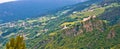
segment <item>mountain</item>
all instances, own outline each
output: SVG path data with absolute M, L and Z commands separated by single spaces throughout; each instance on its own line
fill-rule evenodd
M 49 0 L 32 0 L 34 1 L 30 0 L 32 1 L 28 0 L 20 0 L 12 2 L 13 1 L 9 2 L 8 3 L 9 0 L 8 1 L 6 0 L 4 1 L 0 1 L 2 2 L 6 2 L 4 3 L 0 3 L 0 23 L 3 23 L 8 22 L 21 20 L 29 18 L 35 18 L 39 16 L 39 15 L 43 15 L 48 13 L 49 11 L 53 11 L 52 12 L 56 10 L 56 9 L 64 6 L 71 5 L 77 3 L 82 1 L 78 0 L 76 3 L 76 1 L 68 0 L 58 0 L 60 1 L 56 0 L 51 1 Z
M 54 12 L 47 15 L 44 15 L 36 18 L 30 19 L 21 20 L 14 22 L 4 23 L 6 24 L 0 24 L 0 30 L 1 36 L 0 40 L 1 48 L 5 48 L 4 47 L 6 43 L 10 38 L 10 37 L 14 37 L 18 35 L 22 35 L 23 36 L 26 43 L 26 47 L 29 49 L 118 49 L 120 48 L 120 44 L 119 40 L 120 36 L 120 19 L 119 15 L 120 11 L 119 12 L 120 7 L 120 3 L 119 0 L 91 0 L 81 3 L 79 3 L 74 5 L 66 6 L 62 8 L 56 9 L 58 10 Z

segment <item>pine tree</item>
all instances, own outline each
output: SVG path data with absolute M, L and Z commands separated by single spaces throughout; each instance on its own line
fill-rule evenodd
M 6 49 L 26 49 L 25 43 L 23 39 L 23 37 L 19 36 L 17 36 L 15 40 L 15 38 L 11 38 L 10 40 L 6 45 Z

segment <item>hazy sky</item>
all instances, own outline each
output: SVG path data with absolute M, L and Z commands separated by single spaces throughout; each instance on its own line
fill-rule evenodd
M 0 0 L 0 3 L 12 2 L 17 0 Z
M 72 1 L 72 2 L 84 2 L 85 0 L 34 0 L 34 1 L 46 1 L 46 2 L 49 2 L 49 1 Z M 6 2 L 13 2 L 13 1 L 18 1 L 18 0 L 0 0 L 0 5 L 1 3 L 6 3 Z M 25 1 L 25 0 L 21 0 L 21 1 Z M 27 1 L 30 1 L 30 0 L 27 0 Z M 31 0 L 32 2 L 33 0 Z M 19 0 L 20 1 L 20 0 Z

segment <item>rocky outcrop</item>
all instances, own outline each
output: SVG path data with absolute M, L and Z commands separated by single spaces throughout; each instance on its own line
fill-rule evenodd
M 104 29 L 105 26 L 104 23 L 105 25 L 104 21 L 97 19 L 96 20 L 96 16 L 89 16 L 88 18 L 84 18 L 82 24 L 84 26 L 80 26 L 84 28 L 83 29 L 87 32 L 92 32 L 94 30 L 104 31 L 105 27 Z M 85 22 L 84 19 L 87 19 Z
M 63 30 L 63 33 L 67 36 L 75 36 L 76 35 L 78 31 L 77 32 L 76 28 L 70 28 L 72 29 L 67 29 Z
M 115 33 L 116 33 L 114 29 L 112 29 L 109 33 L 107 37 L 108 39 L 113 38 L 115 37 Z
M 75 36 L 85 32 L 91 32 L 95 30 L 102 32 L 105 30 L 105 25 L 104 21 L 97 19 L 96 20 L 96 16 L 89 16 L 88 18 L 84 18 L 82 22 L 81 23 L 77 25 L 72 28 L 68 28 L 63 30 L 63 33 L 68 36 Z
M 83 22 L 88 21 L 91 19 L 92 19 L 96 18 L 95 14 L 94 16 L 90 16 L 86 18 L 83 18 L 82 22 L 83 20 Z

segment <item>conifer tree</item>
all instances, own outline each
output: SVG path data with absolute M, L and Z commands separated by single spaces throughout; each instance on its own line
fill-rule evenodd
M 10 40 L 6 45 L 6 49 L 26 49 L 25 43 L 23 39 L 23 37 L 19 36 L 17 36 L 15 40 L 15 38 L 11 38 Z

